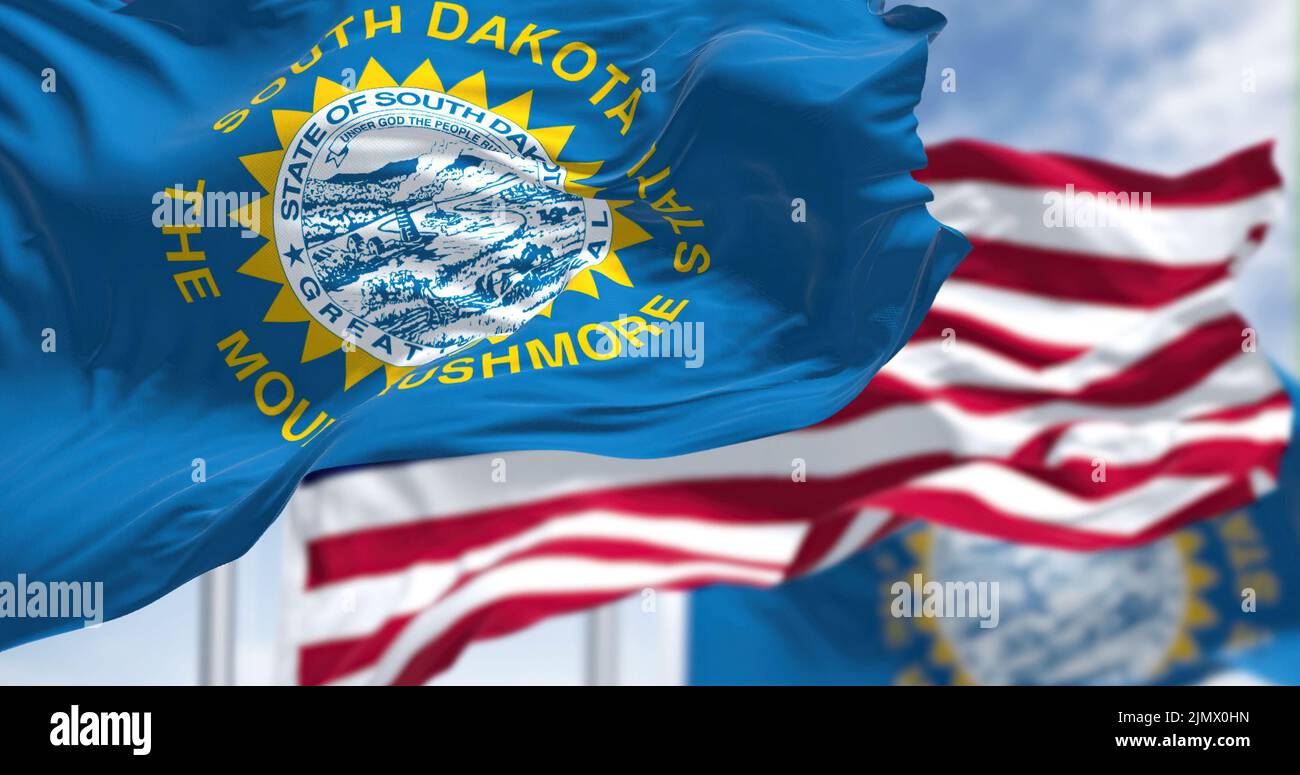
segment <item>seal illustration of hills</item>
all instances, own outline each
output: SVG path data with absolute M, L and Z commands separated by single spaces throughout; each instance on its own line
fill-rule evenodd
M 414 158 L 389 161 L 369 172 L 344 172 L 309 180 L 304 188 L 303 238 L 321 283 L 335 303 L 384 331 L 428 347 L 450 351 L 486 336 L 508 334 L 518 329 L 562 289 L 570 277 L 584 267 L 585 212 L 581 198 L 527 179 L 512 168 L 509 161 L 450 140 L 436 140 L 430 151 Z

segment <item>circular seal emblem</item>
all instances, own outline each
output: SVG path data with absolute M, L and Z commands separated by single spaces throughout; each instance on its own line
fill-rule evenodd
M 485 338 L 512 334 L 548 305 L 578 272 L 605 259 L 611 235 L 610 209 L 602 202 L 565 192 L 566 172 L 525 129 L 507 118 L 436 91 L 409 87 L 358 92 L 340 97 L 316 112 L 298 131 L 286 150 L 274 196 L 274 233 L 288 283 L 313 318 L 347 342 L 394 366 L 417 366 L 459 351 Z
M 1183 628 L 1188 586 L 1184 555 L 1170 539 L 1135 548 L 1102 552 L 1070 552 L 1009 543 L 951 530 L 935 529 L 928 576 L 935 580 L 997 582 L 1000 611 L 996 627 L 985 628 L 974 618 L 947 617 L 939 620 L 941 635 L 952 646 L 958 663 L 975 682 L 984 685 L 1082 683 L 1126 683 L 1148 680 L 1157 673 Z

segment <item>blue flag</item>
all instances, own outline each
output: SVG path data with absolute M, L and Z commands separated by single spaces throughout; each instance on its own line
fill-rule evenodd
M 1275 683 L 1300 684 L 1300 455 L 1293 446 L 1283 460 L 1278 489 L 1246 509 L 1188 527 L 1161 540 L 1132 549 L 1076 552 L 1016 544 L 925 524 L 914 525 L 825 572 L 767 590 L 720 586 L 692 594 L 689 619 L 689 681 L 701 684 L 1131 684 L 1200 682 L 1228 673 Z M 1300 391 L 1288 383 L 1293 402 Z
M 828 0 L 812 6 L 767 0 L 609 0 L 595 5 L 561 0 L 303 4 L 273 0 L 207 3 L 18 0 L 0 9 L 0 370 L 4 465 L 0 470 L 0 579 L 102 584 L 107 618 L 129 611 L 248 549 L 309 470 L 512 449 L 563 449 L 634 458 L 680 454 L 801 427 L 829 416 L 850 400 L 909 337 L 967 244 L 925 213 L 929 192 L 908 174 L 926 163 L 912 114 L 941 15 L 906 6 L 875 16 L 863 0 Z M 0 598 L 0 647 L 78 623 Z

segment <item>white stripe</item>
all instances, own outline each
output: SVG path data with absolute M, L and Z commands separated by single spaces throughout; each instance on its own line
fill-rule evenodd
M 727 564 L 702 562 L 696 563 L 662 564 L 620 561 L 612 562 L 573 558 L 536 558 L 508 564 L 477 578 L 413 620 L 386 651 L 370 677 L 371 683 L 389 683 L 395 679 L 410 658 L 426 645 L 432 642 L 466 616 L 489 605 L 522 595 L 535 594 L 619 592 L 672 584 L 703 576 L 724 578 L 732 582 L 770 586 L 780 581 L 781 573 L 741 568 Z
M 931 184 L 936 200 L 928 207 L 933 217 L 973 238 L 1004 241 L 1041 249 L 1083 253 L 1101 258 L 1133 259 L 1169 266 L 1188 266 L 1226 262 L 1242 247 L 1252 225 L 1276 221 L 1285 199 L 1276 190 L 1224 204 L 1123 209 L 1109 210 L 1113 218 L 1109 227 L 1074 227 L 1046 226 L 1043 219 L 1049 207 L 1044 198 L 1050 193 L 1061 194 L 1062 190 L 977 181 Z M 1075 197 L 1073 212 L 1079 216 L 1088 206 L 1083 197 Z
M 841 476 L 887 462 L 923 454 L 950 451 L 957 455 L 1006 457 L 1047 426 L 1083 421 L 1103 426 L 1086 438 L 1091 447 L 1077 446 L 1083 457 L 1100 456 L 1139 463 L 1123 453 L 1132 425 L 1156 423 L 1163 433 L 1171 419 L 1200 415 L 1230 406 L 1251 404 L 1276 393 L 1280 386 L 1260 354 L 1243 354 L 1223 364 L 1200 382 L 1164 401 L 1116 408 L 1069 401 L 1054 401 L 995 415 L 972 414 L 944 402 L 906 405 L 877 412 L 855 420 L 680 457 L 652 460 L 625 460 L 559 452 L 527 452 L 416 462 L 340 474 L 309 485 L 320 505 L 297 513 L 298 533 L 305 540 L 417 520 L 462 515 L 599 489 L 722 478 L 788 479 L 792 458 L 805 459 L 811 479 Z M 507 461 L 507 482 L 492 484 L 493 459 L 500 457 Z M 1170 447 L 1148 446 L 1151 460 Z
M 1114 535 L 1132 535 L 1225 486 L 1230 480 L 1225 476 L 1160 476 L 1108 498 L 1098 499 L 1083 499 L 1007 467 L 985 462 L 974 462 L 960 465 L 917 478 L 900 489 L 933 489 L 970 495 L 1002 513 L 1028 521 L 1067 525 L 1073 528 Z
M 1008 317 L 1022 315 L 1026 318 L 1015 331 L 1029 333 L 1024 338 L 1038 339 L 1044 330 L 1059 325 L 1071 331 L 1082 325 L 1075 337 L 1093 336 L 1098 341 L 1087 352 L 1066 362 L 1039 369 L 1026 366 L 981 343 L 963 341 L 961 328 L 954 328 L 955 338 L 949 342 L 930 340 L 909 343 L 882 371 L 899 376 L 912 384 L 934 387 L 951 385 L 980 386 L 1028 390 L 1073 391 L 1120 374 L 1197 327 L 1233 313 L 1228 294 L 1229 284 L 1226 280 L 1168 307 L 1116 322 L 1129 326 L 1122 329 L 1093 329 L 1075 319 L 1076 305 L 1057 304 L 1047 310 L 1039 310 L 1055 320 L 1039 319 L 1030 326 L 1026 309 L 1010 314 L 1004 311 L 988 321 L 1005 328 Z M 990 316 L 991 307 L 983 313 Z
M 414 563 L 399 571 L 341 581 L 300 593 L 294 630 L 298 645 L 336 638 L 361 636 L 371 633 L 391 617 L 414 613 L 436 602 L 464 577 L 496 566 L 511 555 L 558 539 L 619 539 L 644 545 L 717 555 L 721 563 L 729 560 L 785 566 L 792 562 L 809 527 L 807 522 L 743 524 L 723 524 L 683 518 L 625 516 L 608 511 L 591 511 L 557 518 L 522 532 L 464 552 L 452 561 Z
M 689 616 L 690 602 L 688 594 L 678 591 L 665 591 L 657 594 L 656 619 L 658 623 L 658 646 L 660 657 L 660 685 L 680 686 L 689 684 Z
M 891 517 L 891 512 L 875 509 L 866 509 L 856 515 L 832 547 L 813 568 L 811 572 L 831 567 L 864 547 L 877 532 Z
M 1103 457 L 1111 466 L 1138 463 L 1156 459 L 1171 449 L 1192 443 L 1208 441 L 1284 442 L 1289 439 L 1292 416 L 1291 407 L 1265 410 L 1254 416 L 1236 420 L 1184 422 L 1172 421 L 1154 421 L 1139 425 L 1124 425 L 1106 422 L 1086 422 L 1071 426 L 1057 441 L 1048 456 L 1048 465 L 1057 465 L 1067 459 L 1086 459 L 1090 457 Z

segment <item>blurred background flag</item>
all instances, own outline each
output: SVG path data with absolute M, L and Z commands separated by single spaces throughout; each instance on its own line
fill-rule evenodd
M 1261 243 L 1281 206 L 1280 182 L 1267 145 L 1250 148 L 1200 170 L 1172 178 L 1056 154 L 1029 154 L 967 140 L 930 148 L 930 166 L 919 176 L 935 190 L 934 212 L 969 236 L 975 250 L 944 287 L 912 340 L 849 407 L 818 427 L 672 460 L 632 462 L 561 453 L 493 455 L 338 472 L 305 484 L 287 511 L 290 561 L 282 661 L 285 680 L 311 684 L 343 682 L 419 683 L 447 668 L 470 641 L 507 634 L 549 616 L 594 606 L 646 589 L 683 589 L 724 582 L 764 587 L 834 565 L 897 527 L 908 531 L 889 541 L 901 551 L 936 536 L 977 549 L 1015 541 L 1074 550 L 1140 546 L 1190 522 L 1244 507 L 1272 488 L 1291 433 L 1292 409 L 1285 388 L 1230 303 L 1233 269 Z M 1177 538 L 1123 555 L 1142 568 L 1150 556 L 1181 573 L 1173 551 L 1196 538 Z M 882 550 L 855 558 L 844 574 L 889 554 Z M 907 526 L 916 517 L 945 529 Z M 1187 535 L 1213 538 L 1210 526 Z
M 1252 506 L 1184 528 L 1142 546 L 1098 552 L 1077 552 L 1013 543 L 929 524 L 914 524 L 832 569 L 766 591 L 722 585 L 691 594 L 687 610 L 685 679 L 697 684 L 856 683 L 951 684 L 1300 683 L 1300 453 L 1285 456 L 1280 488 Z M 980 627 L 981 616 L 894 616 L 895 591 L 910 592 L 918 582 L 998 584 L 996 626 Z

